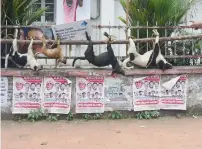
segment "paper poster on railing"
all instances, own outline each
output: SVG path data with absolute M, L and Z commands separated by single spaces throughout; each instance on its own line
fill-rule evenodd
M 167 82 L 163 82 L 161 86 L 161 100 L 160 98 L 161 109 L 165 109 L 180 110 L 186 110 L 186 106 L 187 88 L 187 83 L 188 79 L 187 75 L 182 75 L 177 77 L 176 77 L 166 81 Z
M 52 28 L 55 39 L 58 37 L 62 40 L 86 40 L 86 36 L 85 34 L 86 30 L 90 35 L 92 28 L 90 21 L 91 20 L 81 20 L 83 21 L 78 21 L 66 24 L 56 25 L 52 26 Z
M 44 93 L 43 108 L 49 112 L 47 113 L 55 113 L 64 114 L 68 114 L 70 110 L 71 98 L 71 86 L 72 84 L 70 80 L 65 77 L 49 76 L 45 76 L 44 79 Z
M 76 21 L 78 21 L 86 19 L 90 19 L 90 14 L 91 6 L 90 8 L 91 0 L 63 0 L 64 23 L 68 23 Z
M 122 110 L 132 110 L 132 104 L 133 98 L 132 91 L 133 93 L 132 84 L 133 78 L 131 77 L 118 77 L 114 78 L 109 76 L 110 77 L 105 77 L 105 111 Z
M 1 77 L 1 83 L 0 88 L 1 94 L 0 92 L 1 96 L 0 94 L 1 102 L 1 107 L 6 107 L 7 106 L 8 94 L 8 78 L 6 77 Z
M 76 80 L 76 113 L 103 113 L 104 111 L 104 77 L 102 76 L 89 76 L 85 77 L 77 77 Z
M 13 109 L 12 113 L 19 113 L 26 114 L 30 112 L 31 111 L 41 108 L 41 103 L 43 95 L 42 91 L 43 89 L 43 78 L 41 77 L 13 77 Z
M 133 99 L 134 111 L 154 110 L 159 110 L 160 108 L 159 102 L 160 90 L 160 75 L 155 75 L 153 76 L 148 76 L 136 78 L 134 78 L 133 83 Z
M 22 40 L 26 40 L 26 39 L 30 40 L 32 36 L 35 40 L 41 40 L 43 36 L 46 40 L 52 40 L 50 39 L 54 40 L 54 38 L 53 33 L 51 28 L 41 27 L 40 29 L 39 27 L 37 28 L 33 26 L 29 26 L 31 27 L 27 27 L 21 28 L 19 35 L 20 33 L 20 39 Z M 29 45 L 22 42 L 23 43 L 19 43 L 19 50 L 20 50 L 19 52 L 23 53 L 27 53 L 27 50 Z M 34 53 L 40 52 L 38 53 L 42 52 L 42 44 L 33 44 L 32 46 Z M 51 48 L 52 44 L 53 43 L 47 43 L 47 48 Z M 45 55 L 40 54 L 43 56 Z M 39 56 L 41 55 L 36 55 Z

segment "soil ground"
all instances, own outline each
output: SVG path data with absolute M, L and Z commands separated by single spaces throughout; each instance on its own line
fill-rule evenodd
M 75 120 L 71 122 L 61 121 L 51 123 L 45 122 L 35 122 L 37 123 L 23 122 L 22 123 L 11 121 L 1 121 L 2 140 L 2 149 L 202 149 L 202 117 L 194 118 L 184 118 L 179 119 L 172 117 L 165 117 L 157 120 L 137 120 L 133 119 L 119 120 L 105 120 L 91 121 Z

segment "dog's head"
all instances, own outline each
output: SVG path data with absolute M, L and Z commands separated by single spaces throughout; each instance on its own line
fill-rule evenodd
M 62 61 L 63 64 L 67 64 L 67 58 L 64 58 Z
M 111 75 L 113 75 L 115 73 L 120 74 L 124 76 L 125 76 L 125 72 L 120 65 L 118 61 L 114 69 L 113 70 Z
M 38 66 L 35 65 L 33 70 L 36 71 L 38 70 Z
M 171 64 L 167 62 L 165 64 L 165 62 L 161 60 L 161 62 L 160 60 L 157 64 L 162 71 L 169 69 L 172 69 L 172 64 Z
M 32 69 L 35 71 L 38 71 L 44 68 L 42 67 L 44 66 L 34 65 Z
M 172 69 L 172 64 L 168 63 L 165 63 L 163 69 L 164 70 L 168 69 Z

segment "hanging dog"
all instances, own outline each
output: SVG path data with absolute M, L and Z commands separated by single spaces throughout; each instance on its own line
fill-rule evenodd
M 8 66 L 8 61 L 9 57 L 10 59 L 18 68 L 22 68 L 28 65 L 29 65 L 32 70 L 37 71 L 41 69 L 42 68 L 37 61 L 34 56 L 32 47 L 33 43 L 33 38 L 31 38 L 31 41 L 28 47 L 28 53 L 24 54 L 21 54 L 18 52 L 17 37 L 18 36 L 15 36 L 15 38 L 12 43 L 12 47 L 11 47 L 9 52 L 6 56 L 5 61 L 5 68 L 9 67 Z M 15 32 L 16 35 L 18 34 L 18 29 L 16 29 Z
M 119 64 L 118 60 L 117 59 L 114 54 L 113 50 L 111 46 L 112 39 L 111 39 L 112 37 L 105 32 L 104 31 L 104 36 L 106 36 L 108 38 L 107 43 L 107 52 L 102 53 L 97 56 L 96 57 L 93 50 L 93 44 L 90 35 L 89 36 L 87 32 L 84 33 L 86 33 L 86 37 L 89 42 L 87 49 L 84 53 L 85 57 L 76 57 L 73 61 L 72 66 L 74 67 L 75 62 L 79 59 L 82 60 L 86 60 L 90 63 L 96 66 L 100 67 L 109 66 L 107 65 L 112 65 L 112 69 L 113 69 L 111 76 L 112 75 L 115 73 L 123 75 L 125 75 L 125 73 Z
M 151 66 L 156 65 L 162 70 L 164 71 L 166 69 L 171 69 L 172 67 L 172 65 L 166 61 L 162 54 L 161 55 L 161 50 L 159 44 L 159 34 L 157 30 L 153 30 L 153 33 L 156 38 L 155 42 L 154 47 L 153 49 L 147 52 L 142 55 L 137 52 L 135 44 L 130 36 L 129 41 L 129 48 L 128 53 L 129 57 L 122 62 L 124 63 L 121 64 L 123 68 L 129 69 L 133 69 L 133 66 L 129 67 L 127 67 L 127 63 L 129 62 L 136 65 L 147 68 L 147 67 Z
M 55 58 L 57 61 L 56 67 L 60 65 L 59 64 L 60 62 L 66 64 L 66 60 L 67 61 L 64 57 L 62 50 L 62 48 L 60 46 L 60 40 L 58 37 L 57 42 L 57 47 L 52 49 L 49 49 L 46 47 L 47 45 L 45 37 L 41 37 L 43 38 L 41 39 L 43 44 L 41 51 L 42 50 L 41 52 L 37 52 L 35 55 L 35 56 L 41 53 L 48 57 L 49 58 Z

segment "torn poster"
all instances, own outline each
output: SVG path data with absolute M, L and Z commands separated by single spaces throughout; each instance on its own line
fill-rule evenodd
M 188 79 L 187 75 L 182 75 L 171 79 L 168 81 L 164 83 L 162 83 L 161 92 L 161 100 L 160 98 L 161 109 L 165 109 L 180 110 L 186 110 L 186 99 L 187 93 L 186 95 L 187 87 L 187 83 Z
M 1 102 L 1 107 L 6 107 L 7 106 L 8 94 L 8 78 L 6 77 L 1 77 L 1 83 L 0 88 L 1 94 L 0 92 Z
M 154 110 L 159 110 L 160 108 L 159 102 L 160 92 L 160 75 L 155 75 L 153 76 L 149 76 L 137 78 L 134 78 L 133 83 L 133 99 L 134 111 Z
M 110 76 L 106 77 L 105 78 L 105 111 L 122 110 L 132 110 L 132 78 L 130 77 L 118 77 L 114 78 Z

